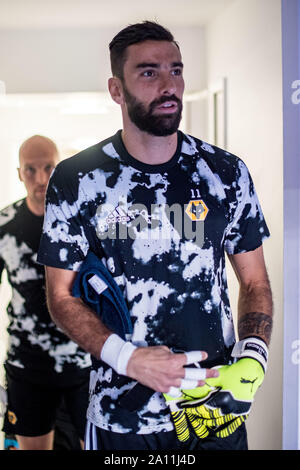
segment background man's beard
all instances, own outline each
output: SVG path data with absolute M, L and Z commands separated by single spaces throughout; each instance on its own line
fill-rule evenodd
M 182 102 L 174 95 L 168 97 L 164 96 L 159 99 L 152 102 L 149 107 L 148 112 L 142 103 L 137 100 L 134 96 L 129 93 L 124 85 L 124 93 L 126 101 L 128 114 L 132 122 L 141 130 L 155 136 L 166 136 L 171 135 L 177 131 L 181 120 L 182 108 Z M 159 115 L 152 113 L 155 107 L 168 101 L 175 101 L 178 107 L 176 112 L 166 115 Z

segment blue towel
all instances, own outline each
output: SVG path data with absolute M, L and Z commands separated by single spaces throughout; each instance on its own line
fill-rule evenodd
M 129 312 L 121 291 L 119 287 L 107 269 L 100 260 L 93 252 L 89 252 L 87 256 L 82 264 L 79 272 L 75 279 L 72 291 L 73 296 L 81 298 L 85 303 L 98 314 L 103 323 L 115 333 L 127 341 L 132 334 L 133 328 Z M 135 383 L 131 389 L 120 397 L 117 404 L 130 411 L 135 411 L 142 408 L 153 394 L 154 390 L 145 386 L 140 383 Z M 99 364 L 98 360 L 91 356 L 92 364 Z M 119 379 L 127 383 L 129 379 L 121 376 Z
M 115 333 L 125 340 L 128 340 L 132 333 L 133 329 L 131 320 L 127 305 L 122 294 L 121 290 L 108 270 L 101 261 L 94 253 L 90 251 L 82 264 L 73 286 L 72 293 L 74 297 L 79 297 L 98 314 L 103 323 Z

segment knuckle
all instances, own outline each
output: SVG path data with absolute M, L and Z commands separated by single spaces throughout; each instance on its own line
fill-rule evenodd
M 182 357 L 181 359 L 178 355 L 172 354 L 168 362 L 169 364 L 169 366 L 173 367 L 175 369 L 183 368 L 183 364 Z

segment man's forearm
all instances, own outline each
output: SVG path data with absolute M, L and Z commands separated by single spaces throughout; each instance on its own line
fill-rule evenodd
M 273 310 L 272 295 L 270 285 L 268 281 L 264 281 L 248 287 L 241 287 L 238 306 L 238 334 L 240 340 L 250 336 L 257 336 L 264 340 L 268 346 L 270 342 L 272 329 L 272 316 Z
M 49 310 L 54 322 L 64 331 L 66 335 L 76 343 L 95 357 L 99 359 L 101 355 L 101 351 L 105 341 L 110 337 L 112 333 L 101 321 L 80 299 L 71 297 L 66 297 L 52 302 L 48 300 Z M 134 379 L 158 392 L 168 392 L 171 386 L 177 387 L 181 384 L 181 380 L 185 375 L 186 369 L 184 368 L 187 358 L 186 354 L 174 354 L 165 346 L 155 346 L 151 347 L 136 348 L 131 357 L 128 363 L 128 368 L 125 375 Z M 199 374 L 208 377 L 216 376 L 216 371 L 208 369 L 204 370 L 199 369 Z M 199 385 L 203 385 L 204 381 L 199 379 Z M 110 364 L 112 357 L 109 361 L 104 361 Z M 124 373 L 119 371 L 115 368 L 118 373 Z
M 52 301 L 48 295 L 48 307 L 53 320 L 59 328 L 61 328 L 66 335 L 83 349 L 91 354 L 98 359 L 100 358 L 100 353 L 103 345 L 106 340 L 112 333 L 101 321 L 91 309 L 80 299 L 71 297 L 63 298 L 58 301 Z

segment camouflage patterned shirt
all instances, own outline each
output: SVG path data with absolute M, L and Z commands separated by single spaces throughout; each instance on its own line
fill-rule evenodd
M 208 352 L 208 359 L 202 366 L 210 366 L 229 363 L 231 351 L 235 341 L 233 321 L 228 295 L 225 265 L 225 253 L 234 254 L 257 249 L 269 234 L 248 169 L 242 160 L 232 154 L 178 131 L 178 143 L 176 152 L 170 160 L 160 165 L 151 165 L 140 162 L 127 153 L 119 130 L 115 135 L 60 163 L 51 177 L 47 194 L 45 220 L 38 259 L 43 264 L 77 272 L 90 249 L 104 262 L 123 292 L 134 326 L 132 342 L 137 345 L 164 345 L 181 350 L 203 350 Z M 87 416 L 96 426 L 116 432 L 149 433 L 173 429 L 169 413 L 161 394 L 155 393 L 143 407 L 132 414 L 118 405 L 118 399 L 132 387 L 133 380 L 117 375 L 107 364 L 95 360 L 90 378 L 90 402 Z
M 43 216 L 37 216 L 28 209 L 25 198 L 8 206 L 0 212 L 0 276 L 4 269 L 7 271 L 7 277 L 11 286 L 12 294 L 7 310 L 9 322 L 8 328 L 9 338 L 9 344 L 7 354 L 7 363 L 16 367 L 26 370 L 29 378 L 29 370 L 38 375 L 41 371 L 71 374 L 78 369 L 85 369 L 90 366 L 90 356 L 62 333 L 51 320 L 46 304 L 44 267 L 37 262 L 37 254 L 43 223 Z

